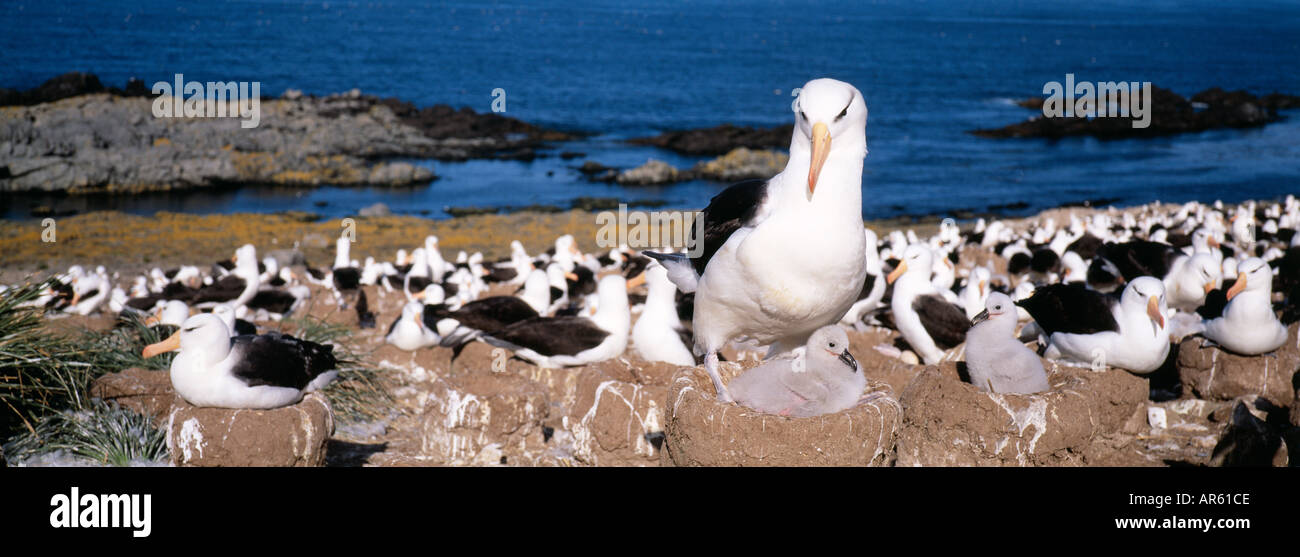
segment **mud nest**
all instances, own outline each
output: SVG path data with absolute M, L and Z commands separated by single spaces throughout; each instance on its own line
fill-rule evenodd
M 718 402 L 713 385 L 702 367 L 680 369 L 672 379 L 666 403 L 666 436 L 662 458 L 663 465 L 692 466 L 882 466 L 891 463 L 902 410 L 887 384 L 869 380 L 867 393 L 877 395 L 874 399 L 841 412 L 806 418 L 793 418 L 757 412 L 736 404 Z M 759 362 L 720 363 L 720 372 L 726 383 Z
M 928 366 L 907 387 L 900 398 L 904 413 L 899 438 L 896 464 L 900 466 L 994 466 L 1081 465 L 1088 463 L 1088 454 L 1095 441 L 1104 435 L 1116 433 L 1137 407 L 1147 401 L 1148 382 L 1123 370 L 1109 368 L 1099 371 L 1064 367 L 1052 361 L 1046 364 L 1052 390 L 1033 394 L 987 393 L 962 380 L 956 363 L 946 362 L 936 366 Z

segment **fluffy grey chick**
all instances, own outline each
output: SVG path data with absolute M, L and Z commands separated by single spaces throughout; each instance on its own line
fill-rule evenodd
M 797 417 L 807 417 L 837 412 L 852 407 L 864 393 L 867 381 L 857 362 L 848 350 L 849 344 L 848 337 L 842 328 L 832 325 L 815 330 L 802 350 L 796 350 L 796 358 L 770 361 L 750 370 L 730 382 L 727 387 L 737 403 L 760 412 Z
M 1017 320 L 1016 307 L 1009 296 L 994 291 L 989 296 L 984 309 L 972 319 L 973 326 L 967 333 L 965 354 L 968 372 L 972 383 L 981 390 L 999 393 L 1012 393 L 1027 394 L 1050 390 L 1045 371 L 1039 357 L 1014 337 Z

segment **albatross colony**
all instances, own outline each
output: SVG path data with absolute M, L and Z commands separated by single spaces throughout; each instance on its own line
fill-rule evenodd
M 692 243 L 704 242 L 699 256 L 645 252 L 663 263 L 673 283 L 684 292 L 695 292 L 694 313 L 695 351 L 704 355 L 706 368 L 721 401 L 732 401 L 718 372 L 718 351 L 729 341 L 743 339 L 769 346 L 768 359 L 804 345 L 815 330 L 839 320 L 857 300 L 866 275 L 863 225 L 861 215 L 861 176 L 867 148 L 865 130 L 868 111 L 861 93 L 853 85 L 832 79 L 816 79 L 804 85 L 794 105 L 795 121 L 786 169 L 769 180 L 740 182 L 716 195 L 702 213 L 704 238 L 691 238 Z

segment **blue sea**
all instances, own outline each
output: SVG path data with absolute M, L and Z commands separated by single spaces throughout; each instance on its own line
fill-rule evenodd
M 540 125 L 590 134 L 553 151 L 577 151 L 604 165 L 630 167 L 655 157 L 685 168 L 700 159 L 626 144 L 622 140 L 670 130 L 723 124 L 770 126 L 791 122 L 790 91 L 812 78 L 828 76 L 854 83 L 867 97 L 869 149 L 863 180 L 865 218 L 935 214 L 1025 202 L 1017 214 L 1089 199 L 1116 198 L 1121 206 L 1154 201 L 1235 201 L 1300 193 L 1300 111 L 1290 111 L 1288 120 L 1257 129 L 1216 131 L 1154 139 L 1103 141 L 1089 138 L 1002 140 L 975 137 L 967 131 L 1016 123 L 1034 115 L 1013 101 L 1041 94 L 1044 84 L 1074 74 L 1078 81 L 1148 81 L 1187 96 L 1209 87 L 1300 94 L 1300 4 L 1289 2 L 1152 1 L 1034 2 L 1005 1 L 685 2 L 452 2 L 246 1 L 179 3 L 169 1 L 9 0 L 0 4 L 0 87 L 26 89 L 73 69 L 97 74 L 105 85 L 121 87 L 132 76 L 151 83 L 182 73 L 190 80 L 260 81 L 263 95 L 277 95 L 289 88 L 322 95 L 357 88 L 369 94 L 400 97 L 421 106 L 442 103 L 489 111 L 496 87 L 506 90 L 507 115 Z M 424 162 L 442 178 L 421 188 L 238 189 L 116 197 L 8 198 L 0 218 L 25 218 L 34 203 L 81 211 L 108 208 L 146 214 L 161 210 L 205 213 L 295 210 L 342 216 L 377 201 L 399 212 L 446 218 L 445 207 L 545 204 L 567 205 L 577 195 L 657 200 L 676 207 L 700 207 L 726 185 L 701 180 L 654 188 L 587 183 L 574 168 L 583 161 L 553 157 L 534 161 Z

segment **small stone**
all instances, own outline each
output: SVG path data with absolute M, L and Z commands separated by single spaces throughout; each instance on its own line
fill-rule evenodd
M 358 215 L 364 217 L 378 217 L 389 216 L 392 214 L 390 209 L 385 203 L 380 202 L 363 208 L 358 211 Z
M 773 150 L 753 150 L 743 147 L 739 147 L 718 158 L 697 164 L 692 170 L 695 175 L 710 180 L 725 182 L 733 182 L 750 179 L 765 179 L 770 178 L 783 170 L 790 159 L 785 152 Z
M 663 161 L 652 159 L 645 164 L 639 167 L 620 172 L 616 179 L 619 184 L 639 185 L 662 184 L 677 181 L 679 173 L 677 169 Z

